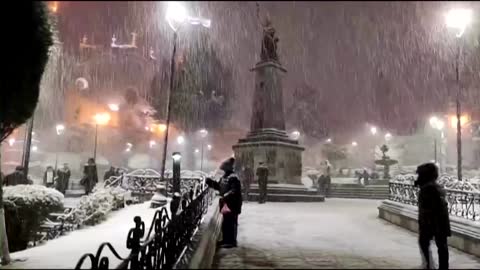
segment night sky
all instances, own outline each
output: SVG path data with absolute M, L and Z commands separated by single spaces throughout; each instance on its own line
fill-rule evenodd
M 460 4 L 443 2 L 260 2 L 260 16 L 268 12 L 279 37 L 279 53 L 280 61 L 288 71 L 284 80 L 284 97 L 287 109 L 296 101 L 291 98 L 296 88 L 307 87 L 315 89 L 315 103 L 309 107 L 317 117 L 311 124 L 330 134 L 353 131 L 368 122 L 397 133 L 403 133 L 413 128 L 432 113 L 446 110 L 449 92 L 456 87 L 454 74 L 454 35 L 444 26 L 444 15 L 449 8 Z M 93 37 L 96 43 L 109 44 L 113 33 L 122 41 L 128 42 L 132 31 L 139 33 L 139 45 L 151 46 L 166 59 L 170 58 L 172 31 L 164 20 L 166 2 L 60 2 L 59 12 L 61 36 L 66 47 L 76 48 L 83 33 Z M 223 61 L 232 67 L 235 80 L 237 101 L 232 123 L 235 127 L 248 128 L 255 75 L 248 71 L 259 60 L 261 29 L 257 19 L 255 2 L 184 2 L 191 15 L 206 17 L 212 19 L 211 37 Z M 478 48 L 466 47 L 466 65 L 462 67 L 461 77 L 465 87 L 465 100 L 469 102 L 469 108 L 475 109 L 478 92 L 479 73 Z M 180 46 L 189 38 L 180 32 Z M 476 8 L 478 4 L 464 2 L 460 5 Z M 287 126 L 295 128 L 295 119 L 289 119 Z

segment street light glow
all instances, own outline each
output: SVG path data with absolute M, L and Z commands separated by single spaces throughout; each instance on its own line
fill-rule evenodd
M 391 139 L 392 137 L 391 133 L 388 133 L 388 131 L 385 135 L 385 140 L 387 140 L 387 141 Z
M 370 131 L 372 135 L 376 135 L 377 133 L 377 128 L 376 127 L 372 127 L 371 126 Z
M 443 129 L 445 124 L 442 120 L 435 116 L 432 116 L 429 120 L 430 126 L 435 129 L 440 130 L 442 130 Z
M 470 120 L 468 115 L 462 115 L 460 118 L 460 126 L 462 127 L 466 125 L 469 121 Z M 452 128 L 456 128 L 457 126 L 457 117 L 455 116 L 450 116 L 450 123 Z
M 300 135 L 300 132 L 297 130 L 296 130 L 292 132 L 292 138 L 295 140 L 299 139 Z
M 117 104 L 112 103 L 108 104 L 108 106 L 110 110 L 115 112 L 119 111 L 119 105 Z
M 38 148 L 37 146 L 33 146 L 32 149 L 33 152 L 35 152 L 39 149 Z
M 168 2 L 166 17 L 167 22 L 171 28 L 175 31 L 177 31 L 177 29 L 174 25 L 174 23 L 183 23 L 188 17 L 187 12 L 185 8 L 181 3 L 177 2 Z
M 199 153 L 200 152 L 199 149 L 195 149 L 194 151 L 195 153 Z
M 153 148 L 156 144 L 157 143 L 153 140 L 150 140 L 149 145 L 150 148 Z
M 174 152 L 172 155 L 172 159 L 176 162 L 180 161 L 181 159 L 181 153 L 179 152 Z
M 202 129 L 199 131 L 201 136 L 203 137 L 201 138 L 205 138 L 208 134 L 208 131 L 206 129 Z
M 212 145 L 208 144 L 207 147 L 208 150 L 210 151 L 212 149 Z
M 456 9 L 452 9 L 448 11 L 445 18 L 446 20 L 446 25 L 447 27 L 452 28 L 458 30 L 457 36 L 458 38 L 462 36 L 465 31 L 466 27 L 472 22 L 472 10 L 470 9 L 462 8 L 458 8 Z
M 358 144 L 356 141 L 354 141 L 350 144 L 352 144 L 352 146 L 356 147 Z
M 13 145 L 15 142 L 16 141 L 15 138 L 10 138 L 8 141 L 9 146 L 13 146 Z
M 56 131 L 57 135 L 61 135 L 65 129 L 65 126 L 62 124 L 57 124 L 56 127 Z
M 98 113 L 94 115 L 94 119 L 96 124 L 99 125 L 107 125 L 110 120 L 110 114 L 106 113 Z
M 184 143 L 185 139 L 184 137 L 180 135 L 180 136 L 177 137 L 177 142 L 180 146 L 181 145 Z
M 331 137 L 330 139 L 329 137 L 326 141 L 327 143 L 331 143 L 332 141 Z

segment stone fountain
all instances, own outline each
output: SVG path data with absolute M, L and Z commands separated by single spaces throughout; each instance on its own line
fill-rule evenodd
M 380 148 L 380 149 L 382 153 L 382 158 L 378 160 L 375 160 L 375 164 L 379 165 L 384 166 L 384 175 L 383 179 L 386 180 L 387 180 L 391 179 L 390 172 L 390 166 L 397 164 L 399 162 L 396 160 L 392 159 L 387 155 L 386 154 L 389 150 L 388 146 L 386 145 L 382 145 Z

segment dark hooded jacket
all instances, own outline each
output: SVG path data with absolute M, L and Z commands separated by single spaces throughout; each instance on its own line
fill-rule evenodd
M 440 185 L 435 182 L 438 177 L 438 171 L 435 165 L 431 163 L 427 163 L 418 167 L 417 171 L 418 175 L 418 179 L 414 184 L 420 187 L 418 198 L 418 206 L 419 216 L 418 214 L 419 229 L 420 233 L 443 236 L 451 236 L 451 231 L 449 217 L 448 204 L 446 200 L 446 192 Z

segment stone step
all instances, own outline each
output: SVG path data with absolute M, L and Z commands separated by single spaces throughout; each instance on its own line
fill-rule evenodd
M 70 190 L 66 190 L 65 197 L 70 198 L 77 198 L 82 196 L 85 195 L 85 191 L 82 189 L 77 189 L 73 190 L 69 189 Z
M 286 189 L 272 188 L 268 188 L 267 186 L 267 193 L 274 194 L 290 194 L 309 195 L 317 195 L 317 191 L 316 190 L 312 190 L 302 189 L 304 190 L 298 189 Z M 256 187 L 252 188 L 252 186 L 249 191 L 249 193 L 259 193 L 259 189 Z
M 330 194 L 332 195 L 328 195 L 327 198 L 335 198 L 354 199 L 367 199 L 380 200 L 384 200 L 388 199 L 388 196 L 381 196 L 377 195 L 373 196 L 353 195 L 344 195 L 346 194 L 341 195 L 335 194 Z
M 267 202 L 324 202 L 325 198 L 323 195 L 312 195 L 292 194 L 267 194 Z M 259 197 L 259 193 L 250 193 L 249 196 L 248 201 L 258 201 Z

